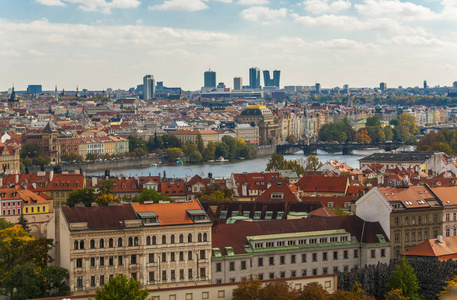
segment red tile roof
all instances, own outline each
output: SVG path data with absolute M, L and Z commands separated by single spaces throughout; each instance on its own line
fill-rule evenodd
M 452 236 L 443 238 L 443 243 L 441 243 L 436 239 L 429 239 L 421 243 L 402 253 L 401 255 L 411 256 L 415 256 L 436 257 L 440 260 L 457 259 L 457 236 Z
M 201 210 L 202 208 L 197 200 L 194 200 L 189 202 L 169 203 L 162 203 L 146 204 L 132 203 L 132 206 L 135 212 L 154 212 L 158 217 L 160 225 L 168 225 L 191 224 L 195 223 L 194 222 L 186 211 L 191 210 Z
M 333 193 L 341 193 L 346 194 L 347 189 L 349 181 L 347 177 L 329 177 L 321 175 L 315 175 L 311 176 L 305 176 L 300 179 L 295 185 L 297 186 L 298 190 L 306 193 L 315 192 L 320 193 L 324 192 Z
M 290 186 L 287 182 L 285 182 L 283 178 L 275 182 L 273 182 L 271 186 L 264 192 L 259 196 L 257 197 L 256 201 L 297 201 L 297 202 L 301 201 L 293 191 Z M 282 197 L 280 198 L 275 198 L 274 195 L 282 195 Z
M 186 196 L 187 192 L 186 185 L 184 181 L 173 181 L 171 182 L 161 182 L 159 187 L 159 191 L 163 194 L 171 197 L 176 196 Z

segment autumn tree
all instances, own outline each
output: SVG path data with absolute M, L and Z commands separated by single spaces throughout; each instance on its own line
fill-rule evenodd
M 355 142 L 360 143 L 371 143 L 372 140 L 368 134 L 368 133 L 367 129 L 362 128 L 356 133 L 355 138 Z
M 161 193 L 160 193 L 153 189 L 144 189 L 139 193 L 141 194 L 137 195 L 130 200 L 133 202 L 140 202 L 138 203 L 150 202 L 159 203 L 159 201 L 166 201 L 173 202 L 175 201 L 171 198 Z
M 326 300 L 328 296 L 328 294 L 326 290 L 322 287 L 322 285 L 316 282 L 311 282 L 303 287 L 302 290 L 298 291 L 298 295 L 297 299 L 302 300 Z
M 443 290 L 437 295 L 440 299 L 448 299 L 446 298 L 452 295 L 455 296 L 455 294 L 457 291 L 457 275 L 454 276 L 445 282 L 445 286 Z
M 319 169 L 323 165 L 316 156 L 310 155 L 306 158 L 305 163 L 305 170 L 310 171 L 315 171 Z
M 104 284 L 102 288 L 98 287 L 96 291 L 94 296 L 95 300 L 144 300 L 148 298 L 149 294 L 148 290 L 141 290 L 140 282 L 136 280 L 132 277 L 128 280 L 126 275 L 115 274 L 117 275 L 110 279 L 108 283 Z
M 113 194 L 101 194 L 96 197 L 95 202 L 100 206 L 108 206 L 110 202 L 111 203 L 118 203 L 121 201 Z
M 182 156 L 183 152 L 181 148 L 167 148 L 166 152 L 166 156 L 167 156 L 169 161 L 174 161 L 181 156 Z
M 386 293 L 384 300 L 408 300 L 411 299 L 403 295 L 403 293 L 401 289 L 393 289 Z
M 232 300 L 247 300 L 260 299 L 262 282 L 258 279 L 251 277 L 249 279 L 243 280 L 238 283 L 237 286 L 233 291 L 232 296 Z

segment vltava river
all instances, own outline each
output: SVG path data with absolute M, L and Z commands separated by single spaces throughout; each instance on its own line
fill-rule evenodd
M 160 173 L 163 177 L 163 172 L 165 171 L 167 177 L 183 178 L 187 176 L 192 176 L 196 174 L 206 177 L 211 172 L 213 177 L 230 177 L 231 173 L 254 172 L 264 171 L 270 157 L 262 157 L 250 160 L 236 160 L 238 161 L 224 163 L 220 165 L 193 165 L 171 166 L 164 166 L 144 168 L 140 169 L 136 168 L 120 169 L 111 171 L 111 175 L 118 176 L 118 175 L 131 176 L 139 175 L 144 176 L 152 175 L 155 176 Z M 384 150 L 355 150 L 353 155 L 344 155 L 340 152 L 334 153 L 329 153 L 319 150 L 317 156 L 322 163 L 332 159 L 347 163 L 350 167 L 359 168 L 359 159 L 376 152 L 381 152 Z M 284 155 L 285 159 L 289 160 L 306 159 L 302 151 L 300 151 L 293 155 Z M 87 175 L 101 175 L 105 172 L 91 172 Z

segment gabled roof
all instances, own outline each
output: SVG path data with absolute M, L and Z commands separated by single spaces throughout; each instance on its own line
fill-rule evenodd
M 457 186 L 447 186 L 443 187 L 436 187 L 432 188 L 432 190 L 435 194 L 442 202 L 443 206 L 457 205 L 457 196 L 456 198 L 457 192 Z
M 436 257 L 440 260 L 457 259 L 457 236 L 452 236 L 448 237 L 444 237 L 442 244 L 436 239 L 429 239 L 421 243 L 402 253 L 401 255 L 411 256 L 415 256 Z
M 311 176 L 305 176 L 300 179 L 295 185 L 296 185 L 299 191 L 306 192 L 315 192 L 320 193 L 318 192 L 341 193 L 346 194 L 346 191 L 349 184 L 349 181 L 347 177 L 329 177 L 321 175 L 315 175 Z
M 187 194 L 187 190 L 186 185 L 184 181 L 174 181 L 170 182 L 161 182 L 159 187 L 159 191 L 163 194 L 171 197 L 176 196 L 184 196 Z
M 284 179 L 279 179 L 279 180 L 275 182 L 261 194 L 261 195 L 257 197 L 256 201 L 294 201 L 299 202 L 300 200 L 294 193 L 289 185 Z M 275 198 L 274 195 L 278 195 L 281 194 L 283 198 Z
M 125 228 L 125 220 L 134 220 L 138 219 L 136 213 L 129 204 L 121 204 L 123 205 L 94 207 L 75 207 L 71 208 L 67 206 L 62 206 L 61 208 L 64 216 L 68 224 L 87 222 L 87 229 L 90 230 L 117 229 Z
M 387 188 L 379 187 L 378 190 L 387 201 L 391 203 L 394 202 L 399 202 L 403 204 L 404 208 L 421 208 L 430 207 L 438 200 L 431 190 L 426 186 L 411 186 L 406 188 L 385 187 Z M 429 201 L 432 203 L 430 205 Z

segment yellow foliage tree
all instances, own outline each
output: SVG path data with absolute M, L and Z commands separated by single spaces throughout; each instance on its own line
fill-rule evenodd
M 443 291 L 441 291 L 438 295 L 439 299 L 454 299 L 450 297 L 452 293 L 452 296 L 455 296 L 457 291 L 457 276 L 455 276 L 444 283 L 446 284 L 446 285 Z
M 109 206 L 107 205 L 111 202 L 120 202 L 120 199 L 116 198 L 116 196 L 112 194 L 102 194 L 98 196 L 97 197 L 95 200 L 96 204 L 97 202 L 99 206 Z
M 16 225 L 0 230 L 0 270 L 3 272 L 0 275 L 0 279 L 9 274 L 17 263 L 24 257 L 24 252 L 26 248 L 28 243 L 34 240 L 23 228 L 21 225 Z

